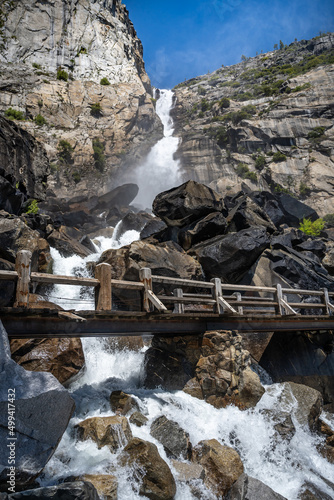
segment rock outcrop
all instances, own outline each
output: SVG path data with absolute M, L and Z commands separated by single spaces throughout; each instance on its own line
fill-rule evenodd
M 132 165 L 146 154 L 152 144 L 162 136 L 162 127 L 153 107 L 150 82 L 144 68 L 142 45 L 129 18 L 127 9 L 120 0 L 96 1 L 80 0 L 74 3 L 69 0 L 54 0 L 43 5 L 29 0 L 23 4 L 11 3 L 2 5 L 2 21 L 4 25 L 1 36 L 0 63 L 2 78 L 0 93 L 0 109 L 15 120 L 20 119 L 20 127 L 33 135 L 45 146 L 51 165 L 51 176 L 47 184 L 54 194 L 69 198 L 76 194 L 103 193 L 116 184 L 116 175 L 119 179 L 126 166 Z M 15 179 L 14 184 L 24 180 L 23 172 Z M 43 189 L 40 181 L 35 189 Z
M 229 492 L 227 496 L 227 500 L 255 500 L 259 499 L 274 500 L 286 500 L 286 498 L 272 490 L 272 489 L 260 481 L 247 475 L 248 474 L 243 473 L 237 480 L 233 485 Z
M 112 416 L 110 417 L 95 417 L 89 418 L 79 423 L 75 427 L 77 430 L 79 439 L 84 440 L 91 439 L 96 442 L 99 449 L 106 445 L 113 454 L 115 452 L 120 448 L 124 447 L 132 438 L 132 433 L 127 418 L 122 416 Z
M 1 391 L 0 434 L 1 451 L 0 456 L 0 491 L 8 490 L 8 477 L 11 472 L 9 458 L 11 453 L 15 460 L 14 487 L 23 489 L 29 487 L 40 473 L 53 454 L 67 426 L 74 409 L 74 402 L 67 391 L 55 378 L 52 374 L 31 372 L 25 370 L 11 359 L 7 334 L 0 321 L 0 387 Z
M 332 85 L 334 34 L 330 33 L 308 40 L 297 41 L 279 50 L 258 55 L 233 66 L 223 67 L 211 73 L 193 78 L 176 86 L 176 105 L 172 112 L 175 125 L 175 132 L 181 139 L 177 155 L 186 178 L 205 183 L 220 192 L 236 193 L 244 184 L 253 190 L 258 188 L 275 192 L 289 192 L 303 200 L 313 207 L 322 215 L 334 212 L 334 206 L 331 184 L 333 176 L 333 107 L 333 89 Z

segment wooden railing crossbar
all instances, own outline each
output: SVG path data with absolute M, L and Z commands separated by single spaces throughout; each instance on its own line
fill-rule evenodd
M 219 278 L 214 278 L 209 282 L 153 275 L 150 268 L 139 269 L 139 282 L 113 279 L 111 266 L 107 263 L 97 264 L 95 271 L 95 278 L 78 277 L 31 272 L 31 252 L 26 250 L 20 250 L 17 255 L 15 266 L 15 271 L 0 270 L 0 281 L 16 281 L 16 296 L 14 307 L 29 308 L 29 283 L 59 284 L 93 287 L 95 291 L 95 311 L 112 311 L 112 292 L 113 288 L 139 291 L 141 295 L 142 310 L 150 313 L 156 310 L 160 312 L 169 312 L 165 304 L 174 304 L 174 313 L 184 314 L 186 304 L 199 304 L 205 306 L 212 306 L 214 313 L 239 315 L 248 314 L 256 309 L 256 313 L 271 314 L 273 309 L 280 316 L 285 315 L 298 316 L 298 310 L 317 309 L 323 309 L 326 316 L 334 315 L 334 304 L 330 301 L 334 296 L 334 292 L 330 292 L 325 288 L 321 290 L 310 290 L 283 288 L 279 283 L 274 287 L 266 287 L 247 285 L 223 284 Z M 320 298 L 320 302 L 292 302 L 287 299 L 293 295 Z M 153 288 L 155 284 L 166 285 L 169 294 L 155 294 Z M 192 293 L 188 291 L 190 287 L 209 291 L 208 292 Z M 172 285 L 176 286 L 173 292 L 169 291 Z M 250 291 L 253 295 L 247 295 Z

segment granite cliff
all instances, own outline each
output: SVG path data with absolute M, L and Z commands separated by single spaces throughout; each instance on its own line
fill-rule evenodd
M 242 57 L 242 62 L 233 66 L 220 68 L 213 73 L 191 79 L 176 86 L 176 105 L 173 111 L 176 128 L 175 133 L 182 138 L 178 153 L 185 178 L 205 183 L 223 194 L 235 194 L 244 184 L 253 190 L 261 189 L 288 193 L 304 201 L 318 211 L 320 215 L 334 212 L 333 183 L 334 166 L 333 161 L 333 122 L 334 34 L 326 34 L 307 41 L 298 41 L 274 51 L 251 58 Z
M 102 194 L 115 185 L 120 171 L 139 160 L 162 134 L 160 120 L 156 117 L 152 100 L 150 81 L 144 69 L 142 45 L 129 18 L 127 8 L 118 0 L 96 1 L 80 0 L 49 0 L 42 3 L 30 0 L 23 2 L 2 2 L 0 13 L 0 69 L 1 73 L 0 96 L 0 111 L 37 139 L 45 148 L 52 168 L 47 185 L 56 195 L 66 197 L 91 193 Z M 23 173 L 15 177 L 15 183 L 20 186 L 28 182 Z

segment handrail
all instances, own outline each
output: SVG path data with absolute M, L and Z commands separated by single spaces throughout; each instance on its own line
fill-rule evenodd
M 141 295 L 141 307 L 143 311 L 152 312 L 156 309 L 161 312 L 168 312 L 165 304 L 174 304 L 174 313 L 184 313 L 186 304 L 193 304 L 203 306 L 212 306 L 215 313 L 241 316 L 255 310 L 259 313 L 268 314 L 275 308 L 275 314 L 280 316 L 284 315 L 299 316 L 302 310 L 313 309 L 322 309 L 327 317 L 334 314 L 334 304 L 329 300 L 334 297 L 334 292 L 329 292 L 326 288 L 319 290 L 296 289 L 283 287 L 279 284 L 270 287 L 221 283 L 220 278 L 213 278 L 210 282 L 180 278 L 152 275 L 150 268 L 142 268 L 139 272 L 139 281 L 118 280 L 111 278 L 111 266 L 106 263 L 96 265 L 95 278 L 55 275 L 30 271 L 32 253 L 26 250 L 22 250 L 17 253 L 15 271 L 0 270 L 0 281 L 16 281 L 16 298 L 14 307 L 29 307 L 29 287 L 31 283 L 60 284 L 93 287 L 95 291 L 95 311 L 112 311 L 112 288 L 138 291 Z M 156 295 L 153 290 L 153 284 L 174 285 L 178 286 L 172 293 Z M 290 295 L 315 297 L 318 302 L 292 302 Z M 209 293 L 189 293 L 188 288 L 208 289 Z M 248 291 L 256 295 L 247 295 Z M 260 293 L 267 295 L 260 297 Z

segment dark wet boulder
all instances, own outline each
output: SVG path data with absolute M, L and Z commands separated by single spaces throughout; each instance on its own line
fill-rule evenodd
M 110 398 L 110 403 L 112 411 L 119 415 L 125 415 L 129 413 L 139 409 L 138 403 L 136 401 L 131 395 L 127 394 L 120 390 L 116 390 L 111 393 Z
M 94 209 L 97 210 L 105 209 L 109 209 L 114 206 L 120 206 L 125 207 L 130 205 L 137 195 L 139 190 L 138 185 L 132 183 L 128 183 L 117 187 L 105 194 L 98 197 Z
M 250 198 L 260 207 L 261 207 L 270 219 L 275 225 L 277 227 L 285 223 L 285 215 L 281 208 L 278 200 L 278 196 L 270 192 L 266 191 L 255 191 L 247 193 Z
M 144 227 L 147 223 L 153 219 L 152 215 L 145 212 L 136 213 L 132 212 L 128 212 L 122 219 L 120 225 L 116 228 L 115 238 L 118 239 L 127 231 L 134 230 L 140 232 Z
M 268 486 L 262 482 L 243 473 L 237 480 L 233 485 L 228 494 L 225 500 L 261 500 L 259 499 L 268 500 L 287 500 L 287 499 L 273 490 Z
M 29 487 L 40 473 L 53 454 L 67 426 L 74 409 L 74 402 L 67 391 L 56 379 L 51 373 L 31 372 L 25 370 L 11 359 L 10 349 L 7 334 L 0 321 L 0 490 L 7 490 L 8 486 L 7 482 L 9 470 L 8 458 L 10 449 L 7 445 L 12 445 L 15 456 L 15 473 L 16 489 Z M 15 428 L 12 432 L 15 440 L 11 441 L 8 427 L 9 403 L 15 406 Z
M 227 218 L 228 228 L 228 232 L 237 232 L 252 227 L 261 226 L 266 227 L 269 232 L 273 233 L 276 229 L 276 227 L 264 210 L 254 202 L 251 199 L 248 195 L 243 195 L 236 200 L 236 204 L 229 212 Z
M 1 210 L 0 215 L 0 257 L 11 262 L 15 262 L 16 255 L 19 250 L 30 250 L 32 253 L 32 269 L 37 271 L 38 265 L 38 242 L 40 235 L 37 231 L 30 229 L 19 217 L 13 216 Z
M 278 196 L 278 202 L 281 209 L 284 214 L 284 222 L 290 226 L 295 227 L 299 227 L 299 225 L 303 220 L 304 218 L 309 219 L 313 221 L 319 218 L 318 214 L 315 210 L 304 203 L 289 195 L 284 193 L 283 193 Z
M 189 439 L 189 434 L 180 427 L 178 423 L 170 420 L 166 418 L 163 414 L 152 422 L 150 430 L 150 434 L 162 444 L 168 457 L 175 458 L 182 458 L 185 460 L 190 459 L 191 456 L 192 446 Z
M 282 248 L 286 247 L 293 248 L 299 245 L 304 243 L 309 237 L 303 232 L 295 228 L 285 227 L 280 234 L 274 235 L 271 240 L 271 248 Z
M 163 230 L 167 227 L 165 223 L 159 218 L 158 217 L 154 217 L 146 223 L 140 233 L 140 238 L 141 240 L 149 237 Z
M 88 481 L 78 481 L 65 483 L 57 485 L 28 490 L 9 495 L 8 498 L 12 500 L 54 500 L 100 500 L 98 493 L 92 483 Z
M 308 238 L 307 240 L 301 243 L 296 245 L 295 248 L 297 251 L 304 252 L 308 252 L 312 253 L 321 259 L 324 257 L 326 250 L 326 244 L 321 239 L 315 238 Z
M 210 213 L 224 210 L 224 204 L 218 193 L 203 184 L 198 183 L 194 181 L 189 181 L 177 187 L 161 193 L 157 195 L 153 202 L 153 213 L 162 219 L 168 225 L 182 227 L 207 215 Z
M 243 230 L 236 233 L 232 233 L 206 241 L 193 247 L 191 253 L 195 254 L 204 271 L 207 278 L 220 277 L 226 282 L 233 283 L 237 282 L 248 270 L 261 254 L 270 244 L 270 239 L 265 227 L 258 226 Z
M 77 229 L 61 225 L 58 229 L 54 229 L 48 237 L 47 240 L 50 245 L 58 250 L 62 257 L 68 257 L 77 254 L 83 257 L 87 256 L 93 253 L 92 246 L 91 249 L 87 247 L 87 240 L 85 246 L 82 242 L 86 236 Z
M 184 250 L 188 250 L 192 246 L 197 243 L 207 240 L 218 235 L 225 234 L 227 226 L 227 220 L 221 212 L 213 212 L 201 219 L 179 230 L 177 237 L 178 242 L 182 246 Z
M 25 196 L 0 174 L 0 209 L 5 211 L 9 213 L 18 215 L 20 212 L 25 200 Z

